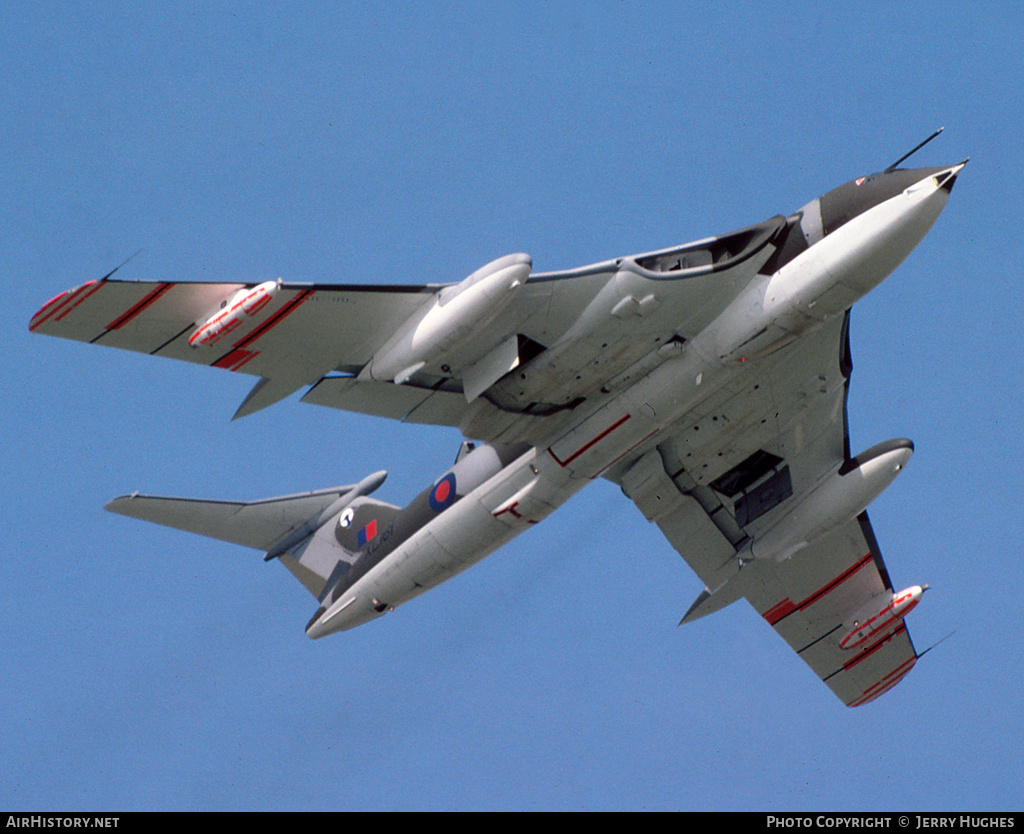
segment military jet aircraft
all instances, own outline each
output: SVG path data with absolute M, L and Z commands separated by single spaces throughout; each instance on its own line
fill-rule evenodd
M 688 623 L 744 597 L 847 706 L 870 702 L 904 679 L 919 657 L 903 621 L 927 585 L 895 592 L 864 509 L 906 465 L 914 446 L 908 439 L 889 440 L 854 456 L 849 448 L 846 403 L 850 372 L 849 309 L 901 263 L 935 223 L 964 164 L 911 169 L 897 167 L 909 153 L 883 171 L 843 184 L 794 212 L 724 235 L 560 272 L 534 273 L 528 254 L 502 256 L 456 284 L 401 286 L 302 284 L 282 280 L 253 284 L 125 281 L 112 274 L 56 296 L 31 319 L 31 331 L 199 363 L 259 378 L 235 417 L 264 408 L 308 385 L 302 401 L 409 422 L 459 427 L 466 439 L 453 466 L 403 509 L 369 497 L 387 475 L 379 471 L 352 485 L 244 503 L 128 494 L 106 505 L 113 512 L 256 548 L 284 564 L 318 601 L 305 633 L 314 639 L 370 621 L 458 573 L 541 521 L 596 477 L 611 480 L 654 522 L 706 586 L 681 620 Z

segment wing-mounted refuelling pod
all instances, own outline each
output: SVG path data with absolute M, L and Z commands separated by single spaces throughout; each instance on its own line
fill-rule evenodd
M 254 317 L 270 303 L 280 288 L 282 279 L 262 283 L 253 288 L 239 290 L 225 302 L 199 326 L 189 339 L 189 345 L 194 348 L 213 345 L 240 326 L 247 317 Z
M 895 594 L 888 592 L 882 600 L 874 599 L 859 610 L 848 624 L 848 630 L 838 642 L 843 649 L 855 649 L 870 640 L 878 638 L 895 630 L 903 619 L 916 607 L 928 585 L 923 586 L 913 586 Z
M 827 477 L 766 532 L 749 542 L 738 554 L 741 563 L 752 558 L 769 558 L 782 561 L 837 527 L 860 514 L 895 478 L 902 471 L 913 451 L 913 443 L 906 439 L 898 439 L 879 444 L 845 463 Z
M 531 258 L 525 254 L 512 254 L 496 260 L 478 270 L 459 283 L 442 289 L 404 323 L 373 356 L 359 376 L 377 381 L 393 381 L 397 384 L 405 383 L 418 371 L 430 365 L 442 365 L 441 371 L 446 374 L 460 367 L 468 369 L 475 393 L 467 396 L 470 400 L 513 367 L 517 358 L 515 351 L 502 349 L 507 345 L 515 346 L 515 334 L 489 332 L 489 326 L 512 301 L 529 276 L 532 264 Z M 480 366 L 477 373 L 473 373 L 474 366 Z

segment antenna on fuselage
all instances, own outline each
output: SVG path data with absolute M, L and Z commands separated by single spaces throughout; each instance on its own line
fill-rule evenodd
M 945 127 L 941 127 L 923 141 L 886 168 L 883 173 L 891 173 L 902 162 L 908 158 L 941 133 L 942 133 Z

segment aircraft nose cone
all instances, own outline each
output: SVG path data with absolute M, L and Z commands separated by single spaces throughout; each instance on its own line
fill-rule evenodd
M 861 177 L 824 194 L 819 200 L 823 231 L 830 234 L 861 214 L 903 192 L 914 192 L 920 190 L 935 190 L 936 183 L 948 193 L 956 177 L 968 160 L 955 165 L 926 168 L 888 170 L 879 174 Z
M 969 160 L 969 156 L 961 162 L 936 177 L 939 184 L 939 188 L 950 193 L 957 177 Z
M 894 465 L 897 471 L 905 467 L 909 461 L 914 451 L 913 443 L 909 443 L 909 444 L 897 450 L 894 454 Z

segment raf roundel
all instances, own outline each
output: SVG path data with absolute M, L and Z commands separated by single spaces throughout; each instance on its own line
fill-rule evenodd
M 431 491 L 429 497 L 429 503 L 432 509 L 436 512 L 440 512 L 446 509 L 454 502 L 456 494 L 456 482 L 454 473 L 450 472 L 437 482 Z

